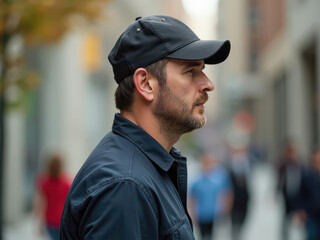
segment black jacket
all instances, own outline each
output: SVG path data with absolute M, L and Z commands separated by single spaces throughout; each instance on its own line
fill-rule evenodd
M 91 154 L 78 173 L 72 185 L 65 203 L 60 229 L 60 240 L 82 239 L 103 240 L 109 239 L 134 240 L 181 239 L 185 240 L 194 239 L 191 221 L 186 209 L 187 179 L 186 158 L 182 157 L 179 152 L 173 148 L 169 154 L 161 145 L 141 128 L 116 113 L 112 131 L 105 136 Z

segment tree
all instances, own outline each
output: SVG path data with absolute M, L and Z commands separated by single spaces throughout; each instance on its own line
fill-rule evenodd
M 103 18 L 107 3 L 111 0 L 0 0 L 0 219 L 0 240 L 2 239 L 2 199 L 4 151 L 5 137 L 5 127 L 4 118 L 7 108 L 17 106 L 21 103 L 21 98 L 9 99 L 6 96 L 10 89 L 17 89 L 21 92 L 25 93 L 34 89 L 39 85 L 40 81 L 38 76 L 35 72 L 25 68 L 23 51 L 17 54 L 10 50 L 10 44 L 17 38 L 22 39 L 22 47 L 29 45 L 34 45 L 42 43 L 55 43 L 62 37 L 65 32 L 69 31 L 76 25 L 90 22 Z

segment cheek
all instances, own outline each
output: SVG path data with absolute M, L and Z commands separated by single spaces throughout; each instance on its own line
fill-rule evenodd
M 193 103 L 196 99 L 198 92 L 196 86 L 194 84 L 190 84 L 186 86 L 185 85 L 182 89 L 181 87 L 181 97 L 182 95 L 184 99 L 185 99 L 191 103 Z
M 174 93 L 175 97 L 175 98 L 180 105 L 184 105 L 185 108 L 192 104 L 192 99 L 190 97 L 188 92 L 186 91 L 181 91 L 180 93 L 180 91 L 175 94 Z
M 182 104 L 187 105 L 193 105 L 196 98 L 197 92 L 195 86 L 190 82 L 185 79 L 176 78 L 174 79 L 170 79 L 172 80 L 170 86 L 169 86 L 171 93 L 174 97 L 175 98 L 180 100 L 178 101 Z

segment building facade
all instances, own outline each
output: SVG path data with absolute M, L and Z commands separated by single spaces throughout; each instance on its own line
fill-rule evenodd
M 269 161 L 276 161 L 285 142 L 290 140 L 296 143 L 301 159 L 307 161 L 314 148 L 319 146 L 319 101 L 320 61 L 319 48 L 320 20 L 315 9 L 320 9 L 320 2 L 316 0 L 289 0 L 277 1 L 249 0 L 238 3 L 226 0 L 220 1 L 219 12 L 219 27 L 221 36 L 232 39 L 232 51 L 236 56 L 230 56 L 235 59 L 234 64 L 230 61 L 223 73 L 225 77 L 226 84 L 232 85 L 235 92 L 239 91 L 241 96 L 236 100 L 241 107 L 247 109 L 254 117 L 256 121 L 256 130 L 252 133 L 251 138 L 265 145 L 268 151 Z M 242 79 L 240 85 L 232 78 Z M 235 112 L 238 108 L 231 108 Z M 230 71 L 234 76 L 230 77 Z M 257 86 L 254 89 L 251 85 Z M 228 98 L 228 103 L 232 101 Z

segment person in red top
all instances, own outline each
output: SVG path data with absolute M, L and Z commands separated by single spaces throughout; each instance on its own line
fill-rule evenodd
M 44 224 L 52 240 L 58 240 L 59 232 L 60 222 L 65 200 L 67 196 L 69 189 L 71 185 L 71 179 L 64 173 L 63 168 L 63 162 L 61 156 L 57 155 L 53 155 L 49 160 L 47 166 L 47 172 L 37 178 L 36 183 L 36 192 L 34 204 L 34 209 L 35 215 L 40 219 L 41 225 Z

